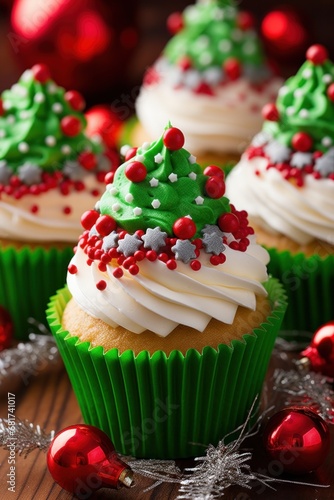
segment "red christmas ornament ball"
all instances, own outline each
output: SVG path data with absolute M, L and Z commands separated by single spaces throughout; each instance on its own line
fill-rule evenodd
M 109 437 L 101 430 L 89 425 L 80 424 L 67 427 L 58 433 L 52 441 L 47 454 L 47 465 L 50 473 L 55 481 L 64 489 L 74 494 L 79 498 L 86 498 L 100 488 L 118 489 L 122 485 L 131 486 L 133 479 L 133 474 L 131 468 L 119 458 Z
M 84 212 L 81 217 L 81 225 L 82 225 L 84 229 L 89 230 L 92 228 L 99 217 L 99 213 L 95 210 L 90 210 L 85 212 Z
M 5 308 L 0 305 L 0 351 L 1 351 L 9 347 L 10 347 L 12 341 L 13 335 L 13 325 L 11 317 L 9 313 Z
M 116 222 L 111 216 L 107 215 L 101 215 L 96 221 L 96 229 L 101 236 L 106 236 L 116 229 L 117 225 Z
M 219 217 L 218 222 L 219 228 L 224 232 L 230 232 L 232 233 L 238 230 L 240 225 L 238 217 L 235 214 L 231 213 L 224 213 Z
M 122 121 L 112 106 L 104 105 L 96 105 L 89 109 L 85 114 L 85 115 L 87 121 L 86 134 L 90 137 L 97 135 L 101 137 L 104 143 L 110 148 L 116 148 L 117 146 L 123 122 Z
M 313 141 L 310 135 L 304 132 L 297 132 L 292 138 L 292 146 L 296 151 L 305 152 L 310 151 L 312 147 L 313 143 Z
M 229 58 L 224 62 L 223 66 L 223 70 L 224 69 L 227 75 L 231 80 L 235 80 L 239 78 L 241 73 L 241 66 L 239 61 L 235 58 Z
M 35 64 L 31 69 L 35 80 L 41 83 L 44 83 L 50 79 L 51 75 L 50 76 L 50 71 L 47 65 L 43 64 Z
M 174 222 L 173 227 L 173 231 L 176 237 L 180 238 L 181 239 L 189 239 L 193 238 L 196 233 L 197 229 L 195 224 L 193 220 L 191 218 L 187 217 L 181 217 Z
M 175 127 L 171 127 L 166 130 L 163 135 L 163 141 L 166 148 L 173 151 L 181 149 L 183 147 L 185 140 L 184 135 L 181 130 Z
M 323 45 L 317 44 L 310 46 L 306 53 L 306 58 L 315 65 L 320 65 L 324 63 L 328 58 L 328 51 Z
M 301 356 L 309 359 L 311 370 L 322 373 L 324 375 L 334 378 L 334 321 L 330 321 L 318 328 L 314 334 L 310 344 L 306 349 L 301 352 Z
M 77 117 L 69 115 L 64 117 L 63 117 L 60 124 L 62 133 L 69 137 L 73 137 L 79 134 L 81 130 L 81 123 L 80 121 Z
M 279 119 L 279 113 L 276 104 L 272 103 L 267 103 L 262 109 L 262 115 L 265 120 L 272 121 L 278 121 Z
M 170 14 L 167 19 L 167 28 L 172 35 L 174 35 L 183 29 L 184 25 L 182 13 L 180 12 L 175 12 L 171 14 Z
M 330 441 L 330 435 L 328 427 L 326 423 L 319 415 L 308 408 L 302 407 L 288 407 L 281 410 L 271 417 L 264 430 L 263 436 L 265 449 L 271 458 L 280 462 L 284 471 L 295 474 L 304 474 L 317 469 L 324 461 L 329 451 Z
M 64 96 L 66 101 L 68 102 L 72 109 L 78 111 L 82 111 L 85 107 L 85 100 L 81 93 L 75 90 L 71 90 L 66 92 Z
M 144 164 L 138 161 L 134 161 L 129 163 L 128 163 L 125 169 L 125 174 L 128 179 L 133 182 L 137 183 L 141 182 L 145 179 L 147 174 L 147 170 Z
M 221 177 L 223 180 L 225 177 L 225 175 L 223 170 L 219 167 L 215 165 L 210 165 L 206 167 L 203 172 L 204 174 L 210 177 L 214 176 Z
M 225 184 L 224 179 L 220 176 L 211 176 L 206 182 L 205 186 L 205 190 L 207 194 L 210 198 L 216 199 L 220 198 L 224 195 L 225 191 Z

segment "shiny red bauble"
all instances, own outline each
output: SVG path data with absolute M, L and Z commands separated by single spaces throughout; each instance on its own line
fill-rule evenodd
M 135 161 L 128 163 L 125 168 L 125 176 L 131 181 L 137 183 L 141 182 L 146 178 L 147 172 L 146 166 L 142 163 L 138 161 Z
M 35 80 L 41 83 L 44 83 L 50 79 L 50 71 L 47 65 L 43 64 L 35 64 L 31 69 Z
M 188 217 L 181 217 L 174 222 L 173 227 L 173 231 L 175 235 L 176 236 L 181 239 L 189 239 L 193 238 L 196 233 L 197 229 L 195 224 L 193 220 Z
M 215 176 L 221 177 L 223 180 L 225 177 L 225 175 L 223 170 L 219 167 L 215 165 L 210 165 L 206 167 L 203 172 L 204 174 L 210 177 Z
M 306 53 L 306 56 L 307 60 L 311 61 L 314 65 L 320 65 L 324 63 L 328 58 L 328 51 L 323 45 L 317 44 L 310 46 Z
M 79 498 L 86 498 L 100 488 L 118 489 L 121 485 L 131 486 L 134 478 L 130 467 L 119 458 L 109 437 L 99 429 L 90 425 L 78 424 L 67 427 L 59 432 L 52 441 L 47 454 L 47 465 L 50 473 L 55 481 L 64 489 L 74 494 Z
M 316 330 L 309 346 L 301 352 L 301 356 L 309 358 L 310 368 L 313 371 L 322 373 L 324 375 L 334 378 L 334 321 L 330 321 L 320 327 Z
M 96 221 L 96 229 L 101 236 L 106 236 L 116 229 L 117 225 L 116 222 L 111 216 L 107 215 L 101 215 Z
M 69 115 L 64 117 L 63 117 L 60 124 L 61 130 L 64 135 L 69 137 L 73 137 L 79 134 L 81 130 L 82 126 L 80 121 L 77 117 Z
M 164 132 L 163 137 L 163 142 L 167 149 L 172 150 L 172 151 L 181 149 L 183 147 L 185 140 L 183 132 L 179 129 L 175 127 L 171 127 Z
M 297 132 L 292 138 L 292 146 L 296 151 L 305 152 L 310 151 L 312 147 L 313 143 L 313 140 L 310 135 L 304 132 Z
M 288 407 L 279 411 L 270 418 L 265 428 L 263 436 L 265 448 L 271 459 L 280 462 L 283 470 L 290 473 L 297 474 L 304 474 L 315 470 L 322 465 L 328 454 L 330 445 L 330 435 L 328 427 L 326 423 L 319 415 L 308 408 L 302 407 Z
M 81 224 L 84 229 L 89 230 L 93 227 L 100 215 L 96 210 L 90 210 L 85 212 L 84 212 L 81 217 Z
M 66 101 L 68 102 L 72 109 L 78 111 L 82 111 L 85 107 L 85 100 L 80 92 L 79 92 L 75 90 L 70 90 L 66 92 L 64 96 Z
M 5 308 L 0 305 L 0 351 L 9 347 L 10 347 L 12 341 L 13 335 L 13 325 L 11 317 L 9 313 Z
M 267 103 L 262 109 L 262 115 L 265 120 L 272 121 L 278 121 L 279 119 L 279 113 L 275 103 Z
M 212 176 L 206 181 L 205 186 L 205 190 L 207 194 L 210 198 L 216 199 L 220 198 L 224 195 L 225 191 L 225 184 L 224 179 L 220 176 Z
M 122 123 L 123 123 L 116 110 L 115 111 L 111 105 L 96 105 L 89 109 L 85 114 L 87 125 L 85 133 L 90 137 L 98 135 L 109 148 L 116 148 L 118 143 L 119 137 L 121 133 Z
M 238 218 L 235 214 L 231 213 L 224 213 L 219 217 L 218 221 L 218 225 L 222 232 L 229 232 L 233 233 L 239 229 L 240 223 Z

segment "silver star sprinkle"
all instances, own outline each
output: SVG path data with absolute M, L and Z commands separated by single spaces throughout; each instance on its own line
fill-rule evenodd
M 276 163 L 283 163 L 289 160 L 291 153 L 291 149 L 275 140 L 273 140 L 267 144 L 264 148 L 264 150 L 266 154 L 269 158 L 271 162 Z
M 102 250 L 105 252 L 106 252 L 112 248 L 116 248 L 119 238 L 118 232 L 114 231 L 107 236 L 103 238 Z
M 205 248 L 206 252 L 211 253 L 215 255 L 219 255 L 221 253 L 225 250 L 225 246 L 223 243 L 222 238 L 218 234 L 213 232 L 214 233 L 209 234 L 205 234 L 203 240 L 203 245 Z
M 161 231 L 160 227 L 155 227 L 154 229 L 150 228 L 148 228 L 146 232 L 142 237 L 143 242 L 144 240 L 144 248 L 150 248 L 155 251 L 159 251 L 159 249 L 165 246 L 166 242 L 167 233 L 162 231 Z
M 172 251 L 175 255 L 177 260 L 181 260 L 182 262 L 187 263 L 191 260 L 196 258 L 196 252 L 195 254 L 196 246 L 193 244 L 188 240 L 184 240 L 178 239 L 175 244 L 171 249 Z
M 37 184 L 41 182 L 41 176 L 42 172 L 40 168 L 40 167 L 31 163 L 25 163 L 25 164 L 19 167 L 18 170 L 18 175 L 21 180 L 26 184 L 29 185 Z
M 119 240 L 118 241 L 118 250 L 122 253 L 123 253 L 125 257 L 127 257 L 134 254 L 139 248 L 142 244 L 142 242 L 140 238 L 135 234 L 131 235 L 130 234 L 126 234 L 124 238 Z

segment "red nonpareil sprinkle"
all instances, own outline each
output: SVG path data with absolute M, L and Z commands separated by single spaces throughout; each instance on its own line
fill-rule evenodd
M 30 209 L 31 212 L 33 213 L 37 213 L 39 210 L 39 206 L 37 205 L 32 205 Z
M 99 217 L 99 213 L 95 210 L 91 210 L 84 212 L 84 213 L 81 217 L 81 225 L 82 225 L 84 229 L 89 230 L 92 228 Z
M 275 121 L 275 122 L 279 120 L 279 113 L 275 103 L 267 103 L 262 109 L 262 115 L 265 120 L 271 121 Z
M 138 274 L 139 270 L 139 268 L 137 264 L 134 264 L 129 267 L 129 272 L 131 275 L 135 275 Z
M 215 165 L 210 165 L 206 167 L 203 172 L 204 174 L 210 177 L 214 176 L 221 177 L 223 180 L 225 177 L 225 175 L 223 170 L 219 167 Z
M 192 260 L 190 264 L 190 268 L 191 267 L 193 271 L 197 271 L 201 269 L 201 265 L 200 261 L 196 260 Z
M 93 260 L 91 259 L 87 259 L 86 264 L 89 266 L 91 266 L 93 262 Z
M 238 13 L 237 20 L 237 24 L 239 28 L 243 31 L 245 31 L 249 30 L 253 28 L 255 24 L 255 20 L 253 15 L 250 12 L 246 11 L 241 11 Z
M 134 257 L 132 256 L 125 258 L 124 262 L 123 260 L 123 265 L 124 269 L 128 269 L 133 265 L 137 262 L 136 261 Z
M 261 173 L 257 168 L 254 172 L 256 176 L 260 176 L 261 174 Z
M 119 267 L 117 268 L 113 271 L 113 276 L 118 279 L 120 279 L 123 275 L 123 270 Z
M 181 239 L 191 239 L 196 233 L 197 228 L 193 220 L 188 217 L 181 217 L 174 222 L 173 227 L 173 231 L 176 236 Z
M 100 280 L 100 281 L 96 283 L 96 288 L 101 291 L 105 290 L 107 286 L 107 282 L 104 280 Z
M 239 229 L 240 223 L 238 218 L 235 214 L 231 213 L 225 213 L 220 216 L 218 220 L 218 225 L 222 232 L 229 232 L 233 233 Z
M 96 229 L 101 236 L 106 236 L 116 229 L 117 225 L 115 219 L 108 215 L 101 215 L 96 221 Z
M 205 186 L 205 190 L 207 194 L 210 198 L 216 199 L 220 198 L 224 195 L 225 191 L 225 184 L 224 179 L 220 176 L 211 176 L 206 182 Z
M 221 263 L 220 259 L 218 255 L 212 255 L 210 258 L 210 263 L 215 266 L 219 265 Z
M 182 13 L 180 12 L 173 12 L 168 16 L 167 21 L 167 28 L 171 34 L 172 35 L 174 35 L 183 29 L 184 25 Z
M 77 269 L 76 265 L 72 264 L 71 263 L 68 267 L 68 272 L 71 274 L 76 274 L 78 270 Z
M 169 258 L 167 254 L 165 253 L 160 253 L 158 256 L 158 260 L 159 260 L 166 263 L 167 262 Z
M 99 260 L 103 254 L 104 253 L 102 249 L 95 249 L 94 254 L 94 258 L 95 260 Z
M 177 268 L 177 264 L 176 260 L 172 259 L 169 259 L 166 263 L 167 268 L 170 270 L 175 270 Z
M 125 155 L 125 161 L 127 161 L 134 157 L 135 155 L 136 157 L 137 149 L 139 148 L 135 147 L 133 147 L 128 149 Z
M 98 189 L 95 189 L 91 190 L 91 195 L 95 197 L 97 197 L 101 194 L 100 193 Z
M 64 97 L 73 110 L 79 111 L 83 111 L 85 107 L 85 100 L 80 92 L 79 92 L 75 90 L 70 90 L 65 93 Z
M 146 252 L 146 257 L 149 261 L 153 262 L 153 261 L 157 260 L 157 252 L 153 250 L 150 250 Z
M 63 213 L 67 215 L 71 214 L 72 210 L 73 209 L 69 206 L 65 206 L 63 209 Z
M 91 152 L 85 151 L 86 152 L 82 152 L 78 157 L 78 160 L 80 164 L 84 169 L 89 171 L 94 169 L 96 167 L 97 163 L 97 159 L 95 155 Z
M 141 250 L 137 250 L 134 254 L 134 256 L 135 260 L 139 262 L 140 261 L 144 260 L 145 256 L 145 252 Z
M 81 126 L 82 126 L 80 121 L 77 117 L 69 115 L 62 118 L 60 125 L 61 130 L 64 135 L 69 137 L 73 137 L 79 134 L 81 130 Z
M 35 80 L 39 82 L 40 83 L 44 83 L 48 80 L 50 79 L 50 72 L 48 66 L 44 64 L 35 64 L 31 69 Z
M 105 175 L 104 180 L 105 184 L 107 185 L 112 183 L 114 179 L 115 172 L 109 172 Z
M 292 146 L 296 151 L 306 152 L 311 150 L 313 144 L 313 140 L 311 136 L 308 134 L 304 132 L 299 132 L 293 135 L 291 142 Z
M 84 182 L 80 181 L 75 181 L 74 186 L 75 190 L 79 192 L 83 191 L 85 189 L 85 185 Z
M 107 270 L 107 266 L 104 262 L 100 261 L 98 264 L 98 268 L 101 272 L 105 272 Z
M 329 99 L 333 102 L 334 102 L 334 85 L 332 82 L 332 85 L 331 83 L 327 89 L 327 95 Z
M 223 65 L 223 68 L 230 79 L 231 80 L 235 80 L 239 78 L 241 74 L 241 66 L 239 61 L 235 58 L 232 57 L 227 59 L 226 60 Z
M 236 241 L 232 241 L 229 245 L 230 248 L 234 250 L 239 250 L 239 243 Z
M 306 53 L 306 56 L 307 60 L 311 61 L 314 65 L 320 65 L 324 63 L 328 58 L 328 52 L 326 48 L 322 45 L 320 44 L 317 44 L 310 46 Z
M 147 172 L 146 166 L 141 162 L 137 161 L 133 161 L 128 164 L 125 168 L 125 176 L 132 182 L 137 183 L 141 182 L 146 178 Z

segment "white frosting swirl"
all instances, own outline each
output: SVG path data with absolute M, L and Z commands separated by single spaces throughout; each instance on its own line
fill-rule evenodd
M 70 291 L 75 300 L 83 310 L 92 316 L 100 319 L 113 327 L 121 326 L 135 333 L 140 333 L 148 329 L 161 336 L 167 336 L 177 325 L 182 324 L 203 331 L 212 317 L 227 324 L 233 323 L 238 306 L 244 306 L 252 310 L 256 309 L 256 295 L 267 295 L 261 282 L 268 280 L 266 268 L 269 258 L 267 251 L 256 243 L 252 235 L 246 253 L 225 248 L 226 261 L 223 265 L 213 266 L 209 260 L 210 256 L 202 252 L 199 258 L 203 267 L 198 271 L 193 271 L 190 266 L 178 261 L 176 270 L 171 271 L 160 261 L 151 262 L 147 260 L 141 261 L 139 273 L 134 276 L 125 270 L 122 278 L 118 279 L 113 276 L 113 264 L 108 265 L 106 273 L 99 271 L 97 262 L 87 265 L 87 256 L 79 246 L 71 262 L 77 267 L 77 274 L 68 273 L 67 282 Z M 108 284 L 104 291 L 99 291 L 96 287 L 96 283 L 103 279 Z
M 241 207 L 247 211 L 251 220 L 270 232 L 283 234 L 299 244 L 307 244 L 313 240 L 318 239 L 333 244 L 334 240 L 334 182 L 330 179 L 316 179 L 311 175 L 305 175 L 305 184 L 301 187 L 297 187 L 293 182 L 285 180 L 279 171 L 274 168 L 266 169 L 268 161 L 261 157 L 255 157 L 249 160 L 243 155 L 240 162 L 232 171 L 227 178 L 227 187 L 226 194 L 237 209 Z
M 197 94 L 193 91 L 184 87 L 174 88 L 167 82 L 162 81 L 142 86 L 136 104 L 137 115 L 147 134 L 153 139 L 156 135 L 156 131 L 164 128 L 169 121 L 176 127 L 180 128 L 186 137 L 185 148 L 196 154 L 207 152 L 214 152 L 218 153 L 227 152 L 241 154 L 252 137 L 262 125 L 261 108 L 269 101 L 273 100 L 282 82 L 279 78 L 273 78 L 258 90 L 251 86 L 246 79 L 241 78 L 236 81 L 215 87 L 215 95 Z
M 0 200 L 0 237 L 7 239 L 12 239 L 20 241 L 43 242 L 66 242 L 75 243 L 82 230 L 80 219 L 83 212 L 90 208 L 99 199 L 101 194 L 99 190 L 105 186 L 97 181 L 95 174 L 85 176 L 85 189 L 81 191 L 73 191 L 67 196 L 63 196 L 58 189 L 53 189 L 38 195 L 32 195 L 28 194 L 17 200 L 13 196 L 9 196 L 2 192 Z M 38 205 L 38 210 L 35 214 L 30 210 L 33 205 Z M 71 211 L 68 213 L 63 212 L 65 207 L 69 207 Z M 98 190 L 95 195 L 90 192 L 94 190 Z

